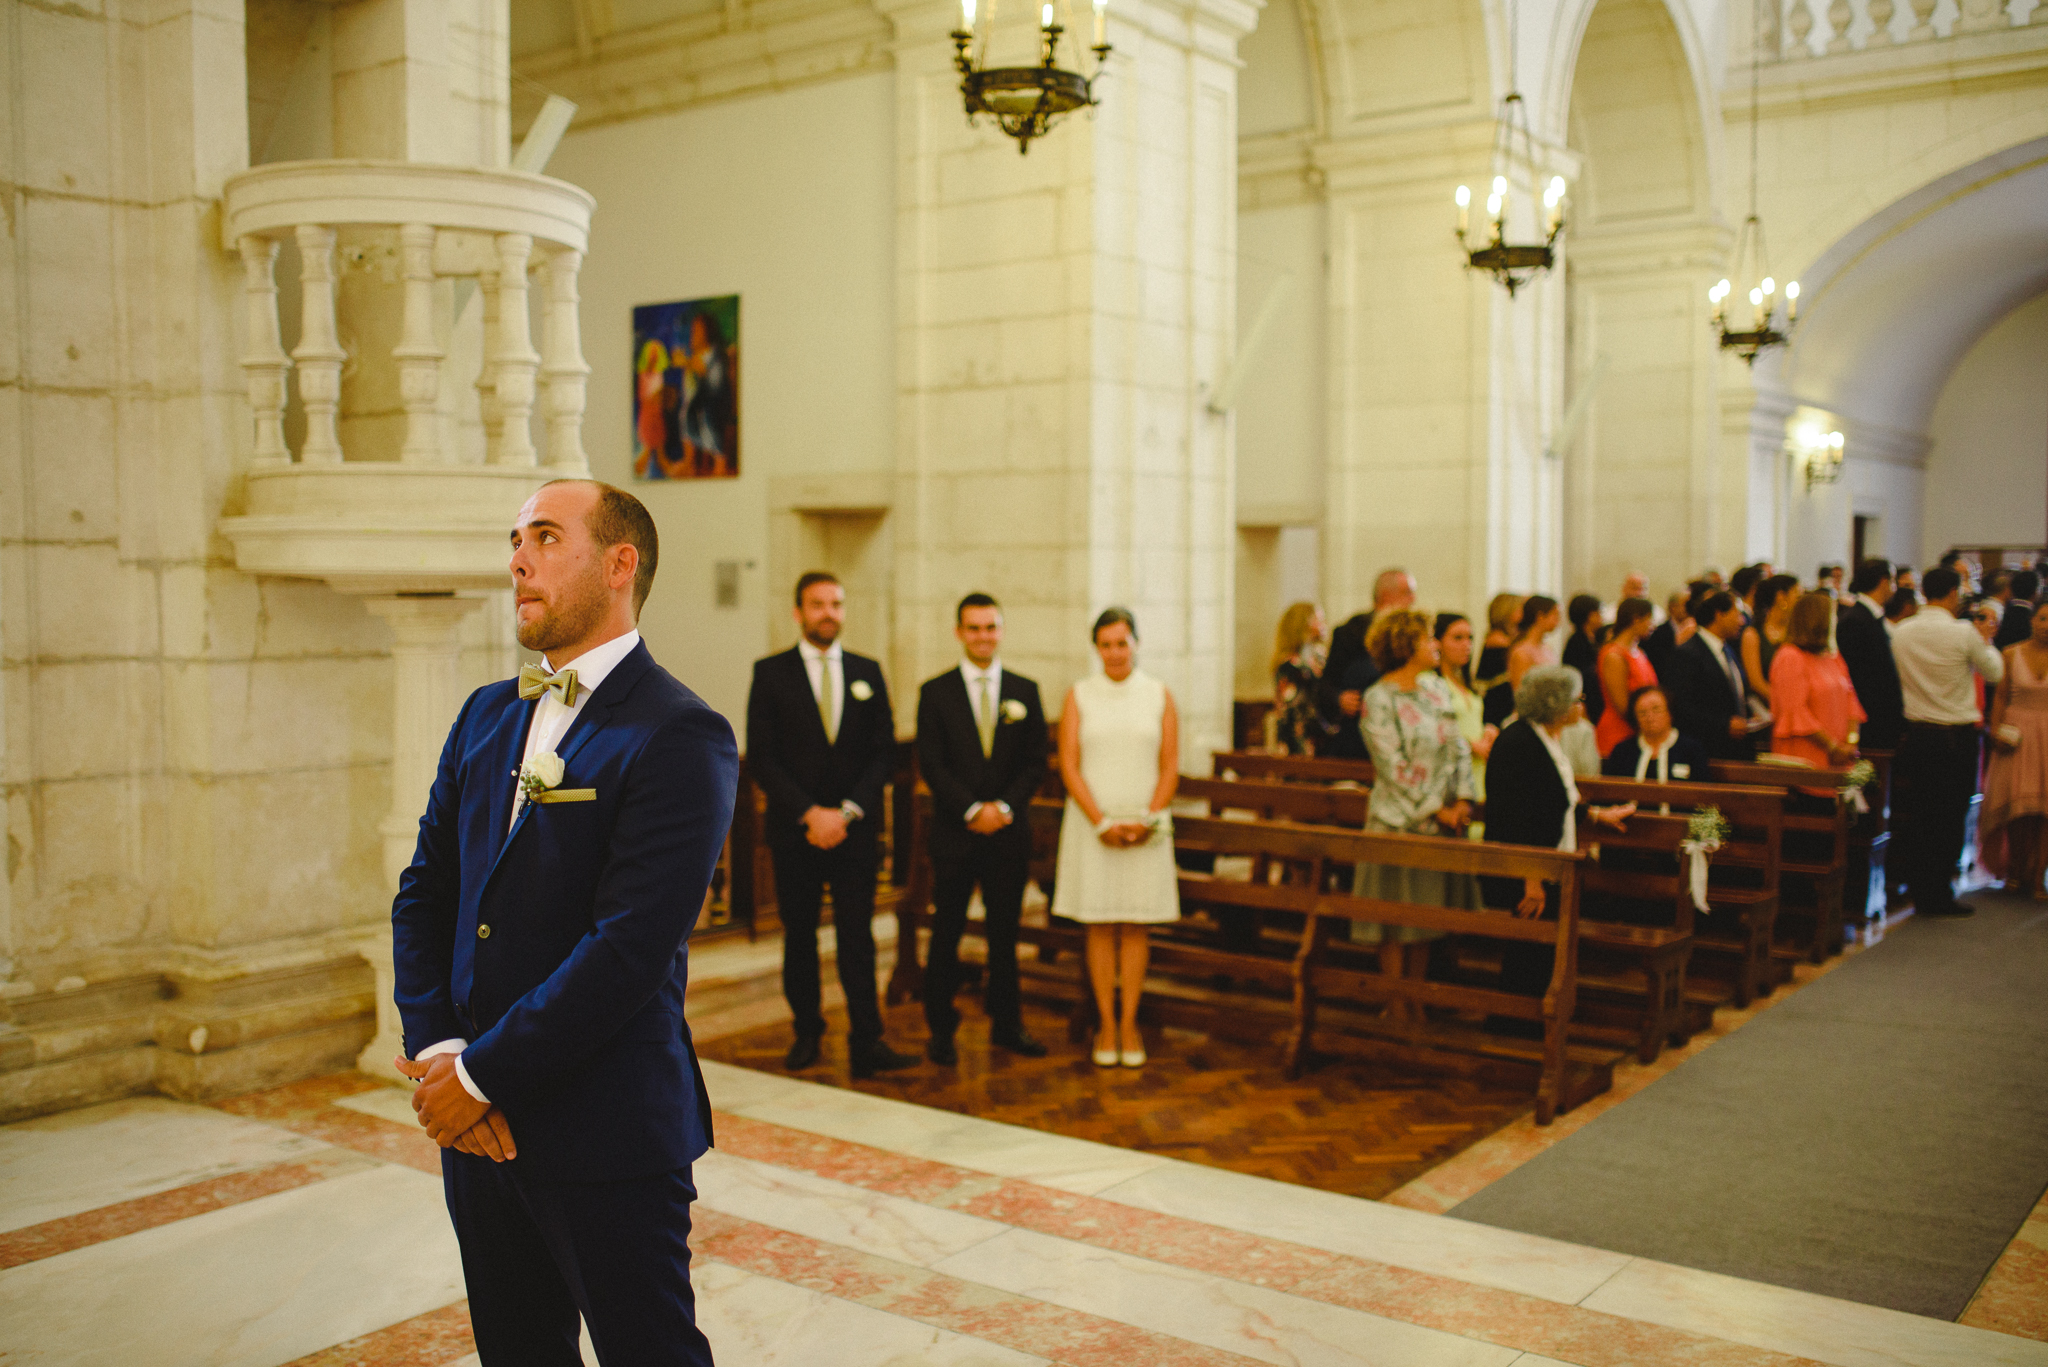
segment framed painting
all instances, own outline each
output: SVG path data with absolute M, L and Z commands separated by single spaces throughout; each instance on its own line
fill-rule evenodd
M 739 473 L 740 447 L 738 388 L 739 295 L 638 306 L 633 309 L 635 477 L 641 481 L 736 477 Z

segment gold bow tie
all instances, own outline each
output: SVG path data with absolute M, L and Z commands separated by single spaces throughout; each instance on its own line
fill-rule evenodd
M 574 707 L 577 695 L 577 679 L 574 669 L 566 669 L 550 674 L 541 666 L 525 665 L 520 670 L 518 692 L 521 700 L 534 700 L 549 692 L 554 692 L 563 705 Z

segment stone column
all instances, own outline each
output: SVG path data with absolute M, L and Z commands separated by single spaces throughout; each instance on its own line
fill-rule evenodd
M 1041 682 L 1053 711 L 1069 683 L 1093 667 L 1087 626 L 1101 607 L 1122 603 L 1139 619 L 1143 665 L 1174 689 L 1182 720 L 1183 753 L 1192 764 L 1229 739 L 1234 431 L 1203 402 L 1230 360 L 1235 315 L 1236 45 L 1257 14 L 1240 0 L 1131 0 L 1111 8 L 1108 37 L 1115 49 L 1096 109 L 1070 115 L 1024 155 L 989 122 L 967 126 L 946 33 L 958 22 L 954 4 L 884 2 L 898 32 L 898 455 L 894 498 L 896 678 L 914 681 L 952 662 L 951 605 L 970 588 L 994 592 L 1007 606 L 1006 659 Z M 1023 14 L 992 37 L 992 65 L 1030 62 L 1036 34 Z
M 1324 538 L 1326 607 L 1338 619 L 1368 607 L 1376 573 L 1398 565 L 1418 577 L 1422 605 L 1478 612 L 1497 589 L 1556 594 L 1561 584 L 1561 470 L 1544 452 L 1562 419 L 1563 267 L 1524 285 L 1513 298 L 1486 273 L 1467 271 L 1456 239 L 1453 191 L 1462 182 L 1482 192 L 1490 177 L 1494 123 L 1486 117 L 1441 125 L 1426 132 L 1349 138 L 1318 151 L 1328 170 L 1330 424 Z M 1522 241 L 1535 229 L 1525 222 L 1514 231 Z
M 369 596 L 364 606 L 391 625 L 394 688 L 391 805 L 380 825 L 386 888 L 393 893 L 415 850 L 418 826 L 446 739 L 462 700 L 458 672 L 461 624 L 484 600 L 444 594 Z M 381 924 L 364 933 L 362 951 L 378 975 L 378 1035 L 361 1054 L 358 1066 L 378 1076 L 394 1075 L 389 1062 L 401 1049 L 401 1034 L 394 1001 L 389 924 Z

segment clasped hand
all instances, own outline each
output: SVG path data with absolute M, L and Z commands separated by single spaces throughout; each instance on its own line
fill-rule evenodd
M 1101 843 L 1112 848 L 1129 848 L 1144 843 L 1150 836 L 1151 828 L 1147 823 L 1138 821 L 1118 821 L 1100 834 Z
M 966 824 L 971 832 L 985 835 L 994 834 L 1012 823 L 1013 816 L 1004 812 L 995 802 L 984 802 L 979 806 L 974 815 Z
M 847 839 L 848 823 L 845 813 L 837 808 L 814 806 L 806 810 L 802 818 L 808 842 L 819 849 L 830 850 Z
M 452 1054 L 441 1054 L 422 1062 L 400 1056 L 393 1061 L 399 1072 L 419 1083 L 412 1102 L 420 1123 L 437 1145 L 501 1162 L 516 1158 L 516 1147 L 506 1117 L 498 1107 L 477 1100 L 461 1083 Z

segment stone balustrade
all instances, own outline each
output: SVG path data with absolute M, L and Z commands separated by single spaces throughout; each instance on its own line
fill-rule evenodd
M 1765 50 L 1765 61 L 1795 61 L 1812 57 L 1941 40 L 1969 33 L 2003 29 L 2026 23 L 2048 26 L 2048 4 L 2027 0 L 1851 0 L 1756 0 L 1757 4 L 1779 9 L 1779 40 L 1775 51 Z

